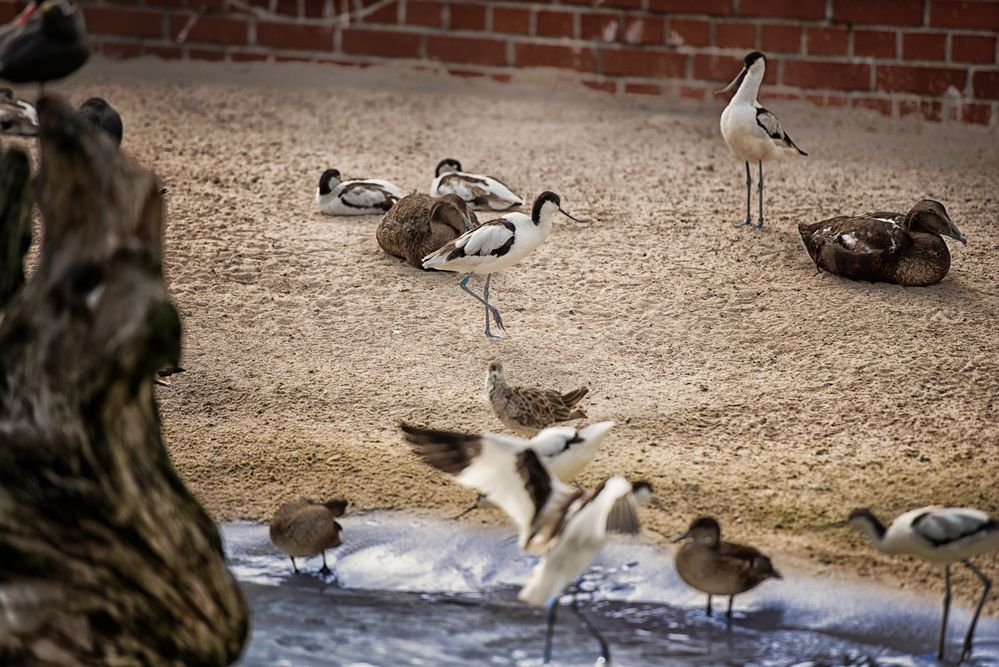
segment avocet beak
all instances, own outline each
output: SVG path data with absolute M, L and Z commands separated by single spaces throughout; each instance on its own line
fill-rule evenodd
M 733 88 L 738 86 L 741 82 L 748 70 L 744 67 L 743 68 L 731 83 L 724 88 L 715 92 L 715 94 L 720 94 L 725 93 L 729 91 Z
M 672 540 L 671 542 L 675 544 L 680 542 L 690 537 L 690 531 L 688 530 L 681 535 Z
M 575 221 L 581 223 L 586 221 L 577 218 L 572 215 L 560 207 L 559 206 L 559 211 L 564 215 L 569 218 Z

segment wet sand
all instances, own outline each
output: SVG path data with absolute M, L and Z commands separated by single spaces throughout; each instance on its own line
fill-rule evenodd
M 817 575 L 858 575 L 921 590 L 941 589 L 939 568 L 877 555 L 850 531 L 816 532 L 811 525 L 841 518 L 855 506 L 869 506 L 885 518 L 926 503 L 968 504 L 999 514 L 999 389 L 996 209 L 999 204 L 999 156 L 995 131 L 888 120 L 862 111 L 831 111 L 778 100 L 770 105 L 809 157 L 777 163 L 767 170 L 768 225 L 763 234 L 736 228 L 744 207 L 743 170 L 719 137 L 717 106 L 643 99 L 624 101 L 589 92 L 548 74 L 525 76 L 509 86 L 380 68 L 364 70 L 303 65 L 192 65 L 152 61 L 97 63 L 59 89 L 77 103 L 92 95 L 105 95 L 125 116 L 124 150 L 158 173 L 169 190 L 165 238 L 167 283 L 184 320 L 184 373 L 158 392 L 166 441 L 180 474 L 218 520 L 266 519 L 281 502 L 300 496 L 347 496 L 355 508 L 406 508 L 437 516 L 459 512 L 474 496 L 415 461 L 396 434 L 400 419 L 457 430 L 502 429 L 482 397 L 486 364 L 500 358 L 513 382 L 564 388 L 592 387 L 583 404 L 591 419 L 619 422 L 580 482 L 590 485 L 613 473 L 651 480 L 657 495 L 644 513 L 649 541 L 677 533 L 697 514 L 717 515 L 729 537 L 754 544 Z M 320 172 L 334 166 L 348 177 L 386 177 L 406 189 L 427 189 L 443 156 L 500 177 L 529 200 L 547 188 L 561 193 L 565 209 L 594 222 L 557 221 L 552 237 L 536 254 L 493 281 L 493 301 L 503 312 L 510 339 L 487 343 L 480 308 L 457 288 L 454 275 L 419 272 L 380 251 L 375 240 L 376 217 L 330 218 L 320 214 L 313 198 Z M 970 243 L 952 247 L 953 269 L 942 283 L 927 289 L 854 283 L 816 272 L 799 240 L 796 223 L 865 210 L 905 210 L 922 196 L 940 199 Z M 978 586 L 963 571 L 955 578 L 959 599 L 967 603 Z M 986 573 L 999 577 L 999 558 L 980 558 Z M 503 521 L 497 512 L 480 512 L 468 521 Z

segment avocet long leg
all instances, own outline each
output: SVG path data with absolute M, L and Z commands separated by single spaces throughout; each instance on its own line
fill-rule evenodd
M 973 616 L 965 638 L 961 658 L 962 662 L 970 657 L 972 650 L 973 637 L 978 620 L 986 600 L 991 588 L 991 581 L 976 567 L 968 559 L 961 562 L 976 575 L 983 582 L 983 591 Z
M 574 593 L 572 600 L 571 608 L 574 612 L 586 626 L 591 634 L 599 643 L 601 651 L 600 656 L 604 663 L 609 664 L 611 660 L 609 646 L 605 639 L 593 623 L 587 618 L 578 605 L 578 599 Z
M 558 604 L 558 597 L 556 596 L 549 602 L 547 618 L 546 639 L 545 644 L 543 665 L 548 665 L 551 659 L 553 634 Z
M 945 567 L 945 592 L 943 602 L 943 611 L 939 636 L 937 656 L 938 660 L 943 660 L 947 625 L 951 600 L 950 566 L 948 563 Z
M 321 574 L 328 575 L 332 573 L 332 570 L 328 567 L 326 559 L 325 551 L 323 551 L 322 554 L 323 565 L 320 571 Z
M 489 304 L 487 300 L 472 291 L 467 285 L 473 273 L 467 273 L 462 278 L 459 283 L 460 288 L 485 306 L 488 312 L 492 313 L 493 317 L 500 329 L 505 330 L 498 310 Z M 491 339 L 500 338 L 492 334 L 489 328 L 489 323 L 487 318 L 486 327 L 486 336 Z M 488 294 L 488 286 L 485 293 Z
M 733 607 L 734 595 L 729 597 L 728 606 L 726 614 L 727 619 L 731 620 L 733 611 Z
M 489 299 L 489 287 L 491 279 L 491 274 L 487 274 L 483 295 L 486 303 L 486 332 L 488 337 L 490 335 L 489 326 L 489 316 L 491 312 L 495 323 L 501 330 L 505 330 L 499 311 L 488 303 Z
M 758 162 L 759 168 L 758 196 L 759 202 L 759 218 L 756 227 L 757 230 L 762 230 L 764 225 L 764 177 L 762 160 Z
M 712 598 L 711 594 L 708 594 L 707 598 L 706 615 L 710 617 L 711 615 L 712 617 Z
M 749 162 L 745 162 L 747 194 L 747 212 L 745 221 L 736 226 L 740 227 L 747 226 L 752 226 L 751 211 L 751 191 L 752 187 L 751 172 Z
M 299 572 L 294 556 L 290 556 L 291 561 L 293 565 L 293 572 L 296 574 L 300 573 Z

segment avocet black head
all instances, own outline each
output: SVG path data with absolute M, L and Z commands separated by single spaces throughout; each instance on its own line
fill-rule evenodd
M 450 158 L 446 158 L 437 165 L 434 175 L 438 177 L 445 173 L 454 172 L 462 172 L 462 165 L 458 160 Z
M 339 171 L 335 169 L 326 169 L 320 177 L 319 186 L 319 195 L 325 195 L 330 193 L 341 181 L 341 176 Z
M 762 74 L 765 70 L 766 58 L 764 54 L 758 51 L 753 51 L 745 56 L 744 61 L 744 66 L 735 78 L 724 88 L 715 92 L 720 93 L 725 93 L 732 89 L 740 86 L 742 82 L 748 74 L 759 74 L 762 79 Z
M 545 191 L 538 196 L 534 202 L 532 214 L 532 219 L 535 224 L 540 224 L 541 220 L 548 219 L 556 211 L 560 212 L 567 217 L 578 222 L 583 222 L 560 207 L 561 202 L 559 194 L 549 191 Z

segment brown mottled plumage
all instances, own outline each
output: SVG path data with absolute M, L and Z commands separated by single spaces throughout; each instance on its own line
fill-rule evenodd
M 335 499 L 324 503 L 307 498 L 303 498 L 296 501 L 284 504 L 277 510 L 270 523 L 270 536 L 273 543 L 288 554 L 292 561 L 294 572 L 298 573 L 295 557 L 307 557 L 322 553 L 323 565 L 320 571 L 325 574 L 331 573 L 326 562 L 325 551 L 341 544 L 340 534 L 343 527 L 334 519 L 344 514 L 347 504 L 347 500 Z
M 588 388 L 582 387 L 564 394 L 554 390 L 544 390 L 531 387 L 512 387 L 507 385 L 502 365 L 498 362 L 491 362 L 487 374 L 487 390 L 490 402 L 497 416 L 504 425 L 515 431 L 531 435 L 557 422 L 586 417 L 585 412 L 574 407 L 586 395 Z
M 676 556 L 675 563 L 679 575 L 690 586 L 708 594 L 707 615 L 712 614 L 711 595 L 729 595 L 729 601 L 727 615 L 731 618 L 734 595 L 750 590 L 769 578 L 783 578 L 772 566 L 770 559 L 752 547 L 720 541 L 720 524 L 710 516 L 695 519 L 687 532 L 676 540 L 693 539 L 680 549 Z
M 478 221 L 474 213 L 469 212 L 465 201 L 456 195 L 448 195 L 437 199 L 421 193 L 413 193 L 397 201 L 381 220 L 376 232 L 376 238 L 381 248 L 387 253 L 404 259 L 414 267 L 423 269 L 422 259 L 467 231 L 478 226 Z
M 939 282 L 950 269 L 950 253 L 941 235 L 948 236 L 965 243 L 966 239 L 952 222 L 942 204 L 932 200 L 921 200 L 906 214 L 891 212 L 874 212 L 855 217 L 842 216 L 811 224 L 800 223 L 799 231 L 807 250 L 817 267 L 850 279 L 874 282 L 885 282 L 911 286 L 923 286 Z

